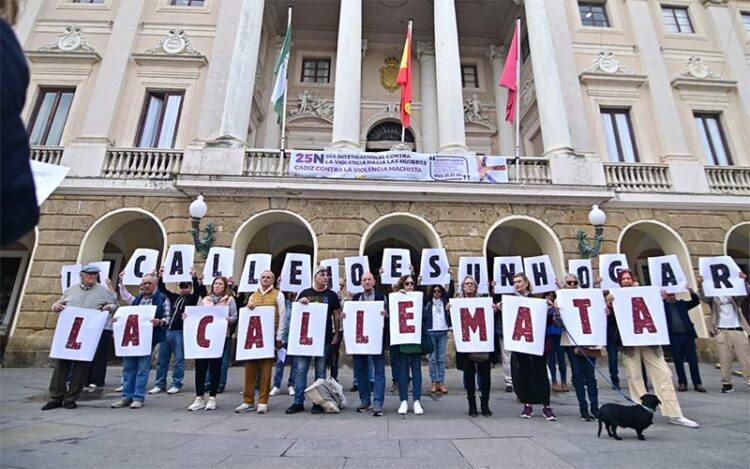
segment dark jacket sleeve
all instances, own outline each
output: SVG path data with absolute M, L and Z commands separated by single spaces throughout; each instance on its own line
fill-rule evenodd
M 176 300 L 178 295 L 170 291 L 166 288 L 166 284 L 163 281 L 162 276 L 158 277 L 158 282 L 157 287 L 159 291 L 168 297 L 172 306 L 173 306 Z

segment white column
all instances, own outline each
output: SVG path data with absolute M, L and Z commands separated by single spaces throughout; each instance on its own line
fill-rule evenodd
M 21 11 L 16 24 L 13 28 L 20 43 L 23 49 L 25 49 L 25 45 L 30 35 L 39 13 L 43 4 L 43 0 L 27 0 L 21 3 Z
M 418 42 L 416 49 L 417 57 L 420 62 L 420 98 L 422 145 L 422 151 L 426 153 L 433 153 L 438 151 L 438 127 L 436 74 L 435 53 L 434 44 L 429 42 Z
M 361 92 L 362 24 L 362 0 L 342 0 L 340 7 L 339 28 L 338 32 L 334 100 L 334 120 L 333 124 L 331 149 L 350 150 L 360 150 Z
M 434 0 L 434 27 L 436 66 L 437 101 L 438 108 L 439 150 L 442 153 L 468 153 L 466 143 L 463 104 L 463 96 L 455 3 L 454 0 Z
M 499 46 L 491 45 L 486 55 L 489 59 L 492 65 L 493 71 L 493 84 L 496 108 L 496 119 L 498 131 L 499 147 L 499 154 L 505 156 L 513 156 L 515 149 L 514 145 L 515 133 L 515 129 L 514 124 L 506 121 L 506 108 L 508 93 L 508 88 L 498 86 L 507 55 L 507 48 Z
M 274 108 L 274 104 L 268 99 L 266 104 L 266 119 L 265 132 L 263 148 L 274 149 L 280 148 L 281 126 L 277 121 L 277 115 Z M 277 35 L 271 37 L 269 42 L 273 41 L 274 45 L 273 49 L 273 56 L 267 58 L 266 62 L 271 71 L 279 55 L 285 36 Z M 271 91 L 274 85 L 274 76 L 272 72 L 270 74 L 270 81 L 266 88 L 270 92 L 266 94 L 270 97 Z

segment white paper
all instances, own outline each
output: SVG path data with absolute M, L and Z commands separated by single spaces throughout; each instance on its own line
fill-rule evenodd
M 669 339 L 663 302 L 659 288 L 652 286 L 639 287 L 615 288 L 610 291 L 614 298 L 613 306 L 621 339 L 624 346 L 664 345 L 669 344 Z M 635 327 L 635 317 L 648 324 L 648 327 Z
M 687 279 L 676 255 L 667 255 L 656 257 L 649 257 L 648 262 L 649 270 L 652 286 L 656 286 L 664 290 L 668 293 L 676 293 L 687 292 Z
M 619 271 L 623 269 L 629 269 L 628 262 L 625 254 L 601 254 L 599 257 L 600 261 L 599 266 L 599 275 L 602 280 L 600 287 L 605 290 L 619 287 L 617 276 Z
M 420 271 L 422 278 L 421 284 L 424 286 L 439 285 L 446 285 L 450 282 L 449 263 L 445 248 L 426 248 L 422 250 L 421 258 Z
M 57 189 L 71 168 L 30 160 L 30 165 L 35 186 L 37 202 L 39 206 Z
M 222 356 L 228 325 L 228 306 L 185 306 L 186 317 L 183 323 L 184 354 L 186 359 L 207 358 L 217 358 Z
M 607 332 L 606 303 L 601 289 L 562 289 L 557 291 L 557 304 L 565 329 L 570 336 L 572 344 L 583 346 L 607 346 Z
M 236 355 L 236 360 L 250 360 L 270 358 L 274 358 L 275 348 L 275 332 L 274 327 L 276 311 L 274 306 L 259 306 L 251 310 L 247 308 L 242 308 L 239 313 L 237 332 Z
M 548 255 L 542 255 L 524 259 L 524 270 L 531 283 L 533 294 L 539 294 L 557 290 L 556 276 L 552 262 Z
M 170 246 L 164 265 L 164 270 L 162 278 L 163 282 L 167 283 L 188 282 L 192 282 L 190 271 L 194 263 L 195 247 L 189 244 L 176 244 Z
M 389 321 L 390 345 L 413 344 L 421 344 L 423 297 L 422 292 L 416 291 L 404 293 L 396 292 L 389 294 L 388 304 L 389 308 Z
M 450 313 L 456 348 L 456 352 L 467 353 L 494 352 L 494 334 L 495 328 L 494 311 L 492 299 L 488 297 L 478 298 L 450 298 Z
M 409 249 L 403 249 L 385 248 L 383 251 L 383 255 L 381 281 L 384 284 L 394 284 L 404 275 L 410 274 L 410 268 L 411 264 L 410 253 Z
M 729 256 L 718 256 L 714 257 L 703 257 L 699 258 L 699 270 L 700 274 L 703 278 L 702 288 L 706 297 L 727 296 L 743 296 L 747 295 L 747 290 L 745 281 L 739 277 L 741 270 L 734 260 Z
M 256 253 L 247 255 L 238 285 L 238 292 L 255 292 L 258 288 L 260 284 L 260 275 L 263 272 L 271 269 L 272 255 L 265 253 Z
M 294 302 L 292 308 L 289 325 L 288 348 L 287 353 L 292 356 L 303 356 L 320 357 L 324 356 L 326 330 L 325 332 L 328 310 L 328 305 L 324 303 L 308 303 L 306 306 L 298 302 Z
M 62 267 L 61 272 L 61 288 L 63 293 L 72 286 L 80 283 L 80 273 L 82 266 L 79 264 L 74 264 L 72 265 L 67 265 Z
M 480 295 L 489 293 L 488 275 L 486 259 L 483 257 L 459 257 L 459 264 L 458 285 L 462 285 L 464 280 L 468 276 L 473 276 L 478 283 L 477 292 Z M 474 269 L 478 269 L 477 273 Z
M 500 257 L 502 256 L 493 258 L 493 279 L 495 283 L 494 290 L 494 294 L 511 294 L 515 292 L 513 284 L 512 278 L 516 273 L 523 272 L 523 259 L 519 256 L 510 256 Z
M 503 307 L 502 311 L 503 319 L 503 341 L 505 350 L 519 352 L 541 356 L 544 352 L 547 311 L 547 300 L 513 295 L 503 295 L 502 299 Z M 513 334 L 517 327 L 519 332 L 516 336 Z
M 148 273 L 156 272 L 159 252 L 153 249 L 139 248 L 134 251 L 127 264 L 124 270 L 123 285 L 140 285 L 143 276 Z
M 344 317 L 343 322 L 343 330 L 346 352 L 350 355 L 380 355 L 383 351 L 383 339 L 384 317 L 382 313 L 384 306 L 384 301 L 348 301 L 343 304 Z
M 356 256 L 354 257 L 345 257 L 345 272 L 347 291 L 351 294 L 359 293 L 365 291 L 361 284 L 362 274 L 370 272 L 368 256 Z
M 583 289 L 594 288 L 594 281 L 592 263 L 591 259 L 572 259 L 568 261 L 568 272 L 576 276 L 579 282 L 579 288 Z
M 155 316 L 157 307 L 154 305 L 138 305 L 134 306 L 122 306 L 118 308 L 114 315 L 117 320 L 112 323 L 115 351 L 115 355 L 119 357 L 138 357 L 151 355 L 152 350 L 153 330 L 153 325 L 151 321 Z M 137 343 L 132 340 L 125 343 L 123 341 L 126 330 L 129 334 L 137 335 Z M 132 316 L 134 323 L 128 321 Z
M 234 250 L 230 248 L 216 247 L 212 247 L 209 251 L 204 268 L 203 275 L 206 280 L 211 279 L 205 284 L 211 285 L 216 277 L 233 277 L 234 259 Z
M 337 292 L 340 290 L 339 279 L 340 281 L 339 270 L 339 262 L 337 258 L 333 258 L 331 259 L 327 259 L 320 262 L 320 266 L 324 268 L 328 271 L 329 275 L 329 289 L 334 290 L 332 291 Z
M 282 269 L 281 276 L 280 290 L 284 292 L 292 292 L 297 293 L 311 286 L 311 258 L 309 254 L 291 253 L 287 253 L 284 262 Z
M 101 335 L 108 318 L 109 313 L 98 310 L 67 306 L 59 315 L 50 351 L 50 358 L 89 362 L 93 360 Z

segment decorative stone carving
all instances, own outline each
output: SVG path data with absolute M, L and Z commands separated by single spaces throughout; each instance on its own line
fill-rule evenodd
M 520 92 L 520 109 L 522 110 L 526 108 L 533 102 L 536 97 L 535 92 L 535 84 L 534 79 L 532 74 L 522 86 Z
M 333 118 L 334 103 L 329 101 L 328 98 L 320 97 L 316 92 L 313 96 L 306 90 L 298 96 L 298 104 L 296 109 L 291 109 L 288 114 L 291 116 L 304 116 L 317 117 L 329 120 Z
M 96 52 L 94 48 L 89 45 L 85 36 L 81 28 L 76 25 L 72 25 L 65 28 L 65 32 L 58 37 L 56 41 L 50 44 L 42 46 L 36 50 L 40 51 L 81 52 L 92 53 Z
M 614 54 L 614 52 L 607 50 L 602 50 L 594 60 L 593 65 L 586 70 L 586 72 L 593 73 L 616 74 L 621 74 L 634 75 L 633 71 L 623 66 Z
M 421 63 L 423 56 L 430 56 L 434 58 L 435 54 L 435 50 L 434 43 L 430 42 L 424 42 L 420 41 L 416 43 L 415 53 L 417 58 Z
M 384 64 L 380 69 L 380 83 L 382 87 L 392 93 L 400 88 L 396 81 L 399 69 L 399 60 L 394 57 L 389 57 L 385 59 Z
M 394 114 L 399 112 L 399 108 L 400 106 L 399 104 L 391 103 L 387 103 L 385 107 L 385 112 L 388 113 Z
M 203 54 L 193 48 L 192 43 L 183 29 L 179 28 L 174 28 L 169 31 L 167 36 L 161 39 L 161 40 L 156 46 L 146 50 L 145 54 L 187 55 L 196 56 L 203 56 Z
M 487 124 L 491 122 L 486 113 L 484 106 L 475 93 L 471 98 L 467 99 L 464 105 L 464 118 L 465 122 L 470 122 L 483 123 Z
M 700 57 L 694 56 L 690 56 L 683 65 L 682 69 L 679 73 L 680 77 L 699 79 L 710 79 L 719 80 L 723 77 L 717 75 L 704 63 Z

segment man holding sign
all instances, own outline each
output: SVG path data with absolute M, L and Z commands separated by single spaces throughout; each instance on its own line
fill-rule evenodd
M 117 310 L 117 299 L 115 294 L 102 285 L 96 282 L 100 271 L 98 267 L 89 264 L 82 268 L 80 274 L 80 283 L 69 288 L 58 301 L 52 305 L 52 312 L 61 313 L 67 306 L 98 310 L 104 311 L 102 314 L 109 314 Z M 56 359 L 55 365 L 49 388 L 49 400 L 41 409 L 48 410 L 63 407 L 74 410 L 77 406 L 76 401 L 80 396 L 87 377 L 90 360 Z M 82 345 L 79 339 L 79 333 L 82 327 L 83 320 L 76 318 L 70 331 L 56 331 L 56 335 L 62 333 L 67 335 L 66 348 L 73 350 L 80 350 Z M 72 367 L 72 373 L 69 388 L 66 384 L 68 374 Z M 98 335 L 94 340 L 94 350 L 99 339 Z
M 700 304 L 700 298 L 688 285 L 683 286 L 690 292 L 690 300 L 677 300 L 676 295 L 665 290 L 661 291 L 663 300 L 674 364 L 678 377 L 678 391 L 682 392 L 687 391 L 687 379 L 684 368 L 684 361 L 688 362 L 691 378 L 696 391 L 705 393 L 706 390 L 702 383 L 699 371 L 695 340 L 697 336 L 694 326 L 689 316 L 689 311 Z

